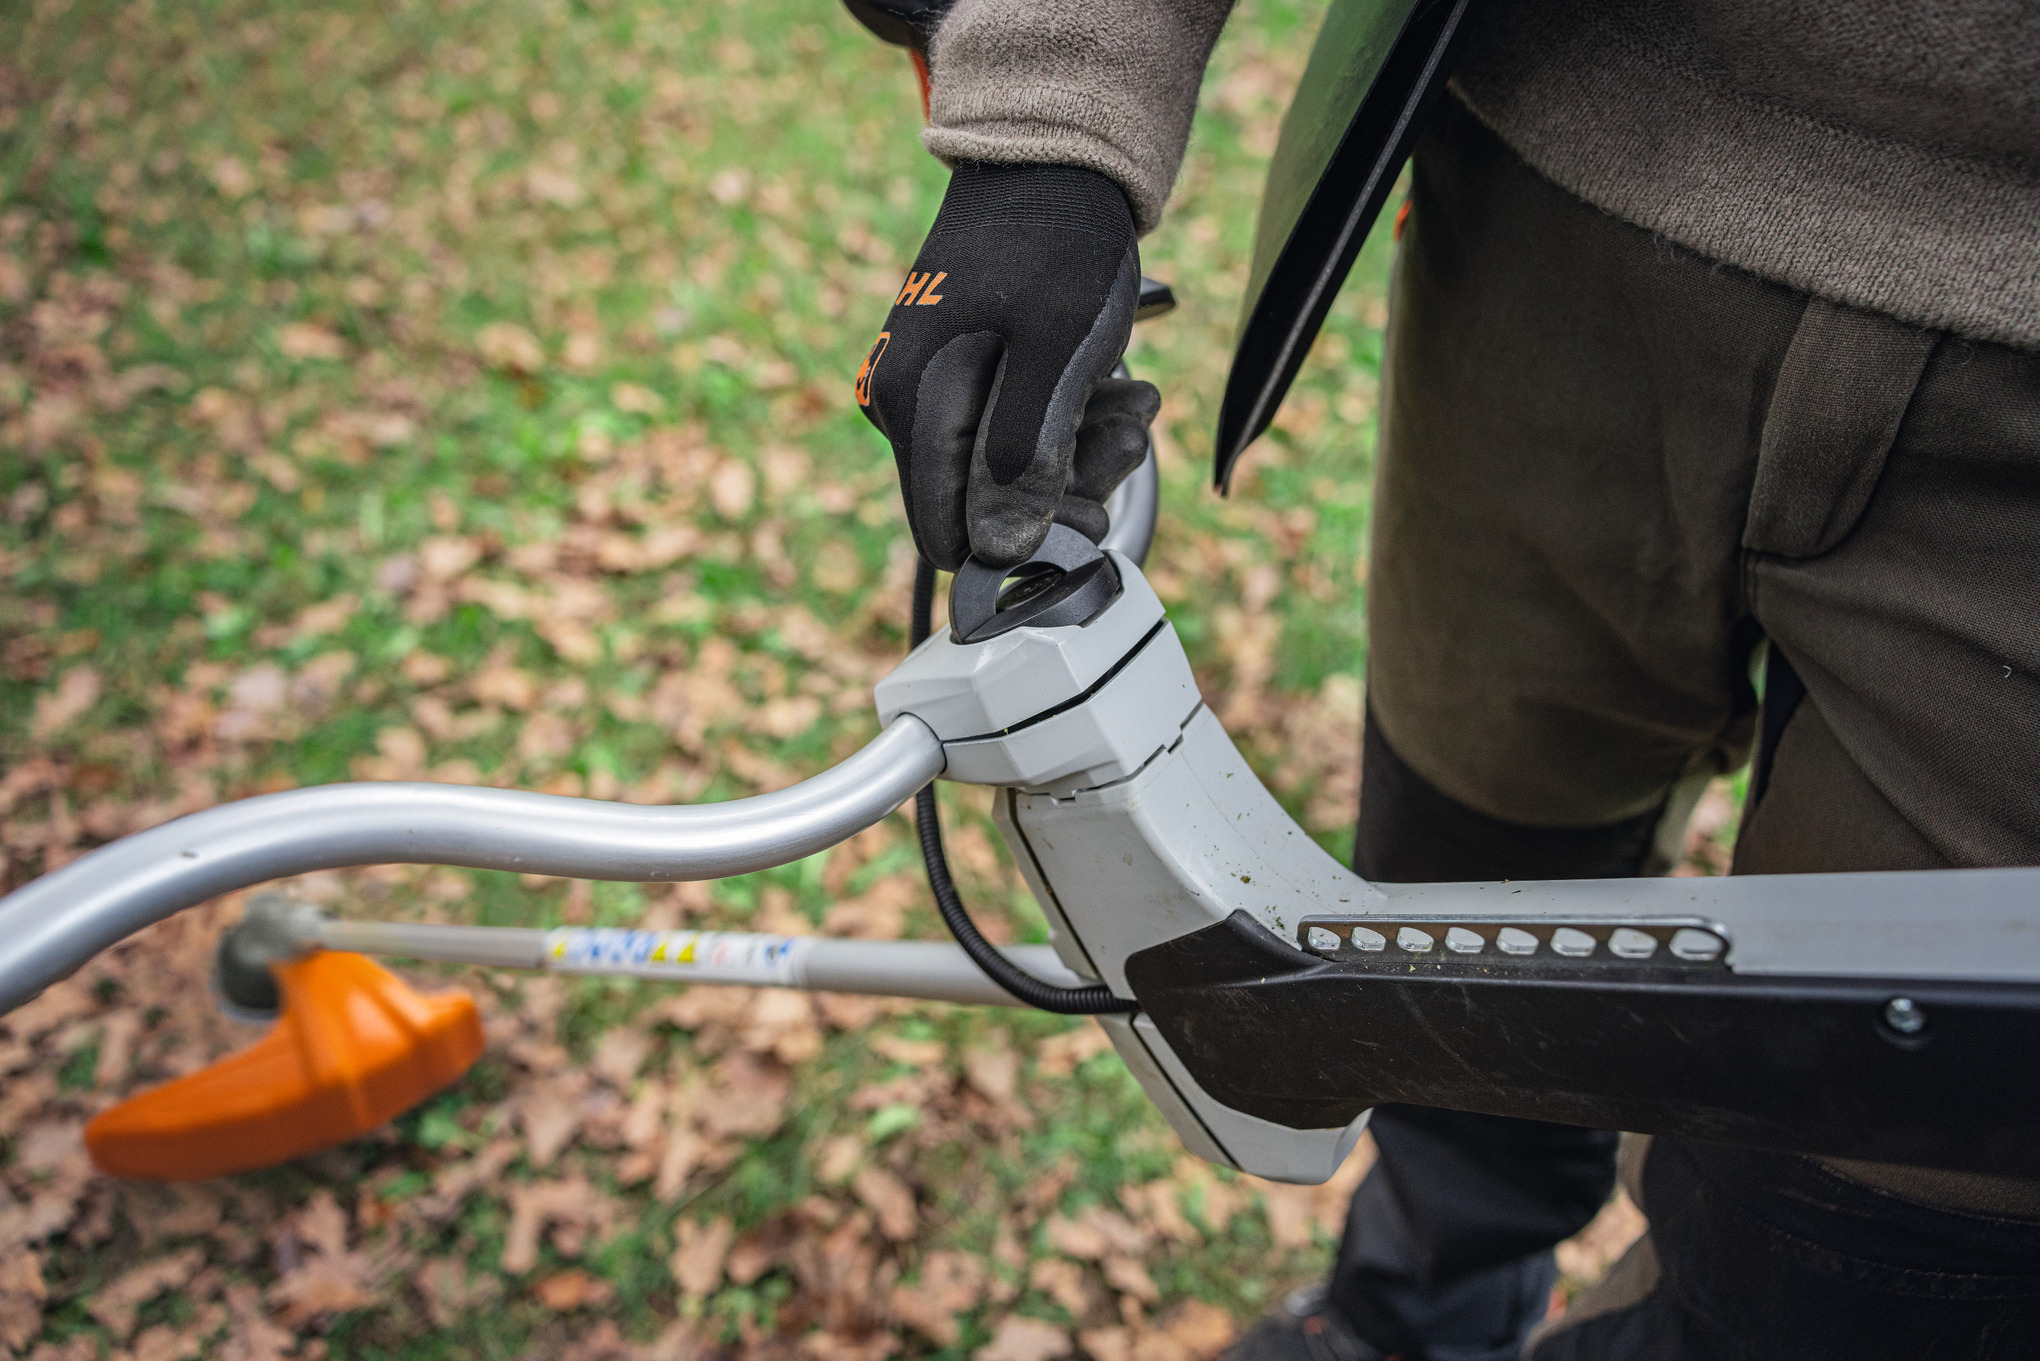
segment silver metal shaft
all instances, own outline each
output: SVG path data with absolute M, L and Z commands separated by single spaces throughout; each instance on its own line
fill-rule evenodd
M 672 982 L 777 987 L 985 1005 L 1025 1006 L 990 981 L 956 944 L 919 941 L 870 941 L 755 933 L 685 930 L 653 931 L 613 928 L 523 929 L 336 920 L 307 917 L 301 936 L 303 945 L 424 960 L 577 973 L 633 976 Z M 1021 968 L 1061 987 L 1087 983 L 1062 965 L 1050 946 L 1018 946 L 1003 951 Z
M 757 797 L 686 807 L 649 807 L 503 790 L 416 783 L 349 783 L 259 796 L 196 813 L 108 845 L 0 899 L 0 1014 L 22 1004 L 99 952 L 152 922 L 227 892 L 286 876 L 324 869 L 386 863 L 437 864 L 630 882 L 707 879 L 763 870 L 827 849 L 886 816 L 945 768 L 941 743 L 920 719 L 902 715 L 856 755 L 805 782 Z

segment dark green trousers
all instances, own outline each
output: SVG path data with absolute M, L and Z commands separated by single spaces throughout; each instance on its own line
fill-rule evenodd
M 1747 759 L 1760 726 L 1753 672 L 1766 642 L 1775 658 L 1759 780 L 1738 843 L 1736 871 L 1764 873 L 2040 864 L 2040 355 L 1921 329 L 1735 271 L 1598 211 L 1542 180 L 1458 103 L 1449 100 L 1419 148 L 1391 315 L 1370 590 L 1370 762 L 1362 793 L 1362 858 L 1418 867 L 1380 877 L 1453 878 L 1456 863 L 1544 876 L 1577 858 L 1581 873 L 1641 872 L 1675 837 L 1698 787 Z M 1666 1139 L 1632 1161 L 1652 1233 L 1568 1327 L 1538 1340 L 1536 1361 L 1568 1359 L 2040 1357 L 2040 1189 L 2025 1183 L 1808 1160 Z M 1554 1242 L 1577 1223 L 1587 1143 L 1556 1140 L 1566 1175 L 1532 1167 L 1550 1131 L 1391 1116 L 1380 1134 L 1384 1165 L 1357 1199 L 1334 1296 L 1349 1314 L 1410 1322 L 1382 1344 L 1409 1357 L 1493 1356 L 1501 1335 L 1452 1336 L 1452 1319 L 1481 1315 L 1472 1300 L 1426 1314 L 1486 1273 L 1520 1297 L 1538 1195 Z M 1457 1167 L 1453 1186 L 1427 1182 L 1427 1167 Z

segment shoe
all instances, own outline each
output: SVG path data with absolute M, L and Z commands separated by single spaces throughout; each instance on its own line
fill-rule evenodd
M 1398 1361 L 1360 1338 L 1329 1304 L 1327 1286 L 1321 1283 L 1292 1292 L 1279 1306 L 1258 1321 L 1220 1357 L 1220 1361 Z

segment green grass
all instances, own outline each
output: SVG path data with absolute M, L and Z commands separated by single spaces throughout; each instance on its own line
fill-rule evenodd
M 10 884 L 104 839 L 218 799 L 327 780 L 425 775 L 615 797 L 694 801 L 743 794 L 837 760 L 874 732 L 868 685 L 904 650 L 910 559 L 887 450 L 852 406 L 849 380 L 940 198 L 946 172 L 920 149 L 912 74 L 829 3 L 138 3 L 45 0 L 0 11 L 0 703 Z M 642 1341 L 689 1317 L 705 1339 L 893 1334 L 907 1353 L 966 1354 L 1012 1309 L 1076 1328 L 1123 1321 L 1094 1270 L 1087 1318 L 1026 1284 L 1050 1221 L 1165 1178 L 1198 1229 L 1144 1259 L 1166 1303 L 1200 1298 L 1249 1318 L 1285 1283 L 1320 1269 L 1326 1244 L 1276 1247 L 1254 1197 L 1199 1180 L 1110 1053 L 1043 1069 L 1034 1056 L 1071 1022 L 923 1007 L 882 1021 L 879 1032 L 941 1044 L 947 1096 L 854 1109 L 854 1094 L 912 1072 L 840 1026 L 794 1068 L 786 1122 L 668 1201 L 617 1180 L 617 1152 L 583 1144 L 541 1169 L 524 1153 L 445 1221 L 391 1219 L 443 1170 L 517 1130 L 508 1112 L 538 1071 L 500 1046 L 509 1031 L 559 1043 L 577 1066 L 618 1026 L 653 1037 L 639 1085 L 707 1071 L 701 1031 L 654 1019 L 660 989 L 585 980 L 540 1020 L 507 980 L 466 980 L 498 1003 L 497 1049 L 460 1084 L 372 1139 L 211 1190 L 257 1246 L 244 1252 L 228 1227 L 149 1239 L 126 1208 L 92 1228 L 93 1188 L 80 1182 L 75 1220 L 43 1241 L 44 1336 L 126 1344 L 87 1308 L 105 1283 L 186 1240 L 206 1248 L 207 1275 L 147 1306 L 139 1323 L 217 1337 L 224 1289 L 288 1279 L 293 1218 L 323 1189 L 349 1213 L 352 1251 L 390 1254 L 372 1304 L 291 1324 L 331 1357 L 505 1356 L 561 1348 L 602 1317 Z M 1161 386 L 1165 516 L 1151 566 L 1211 698 L 1291 810 L 1343 854 L 1363 650 L 1364 555 L 1387 244 L 1371 241 L 1277 429 L 1248 458 L 1229 501 L 1210 492 L 1210 444 L 1267 151 L 1319 8 L 1290 0 L 1248 0 L 1218 49 L 1170 219 L 1142 248 L 1183 307 L 1139 332 L 1129 363 Z M 878 1272 L 915 1275 L 929 1250 L 1020 1248 L 947 1349 L 872 1313 L 845 1322 L 785 1263 L 699 1303 L 680 1300 L 666 1264 L 678 1220 L 728 1215 L 741 1231 L 856 1198 L 814 1171 L 824 1144 L 845 1136 L 918 1192 L 916 1236 L 874 1245 Z M 509 924 L 631 921 L 652 910 L 720 924 L 806 918 L 918 871 L 897 818 L 850 850 L 718 885 L 708 897 L 437 870 L 322 876 L 303 886 L 345 910 Z M 181 954 L 143 942 L 93 967 L 83 1019 L 29 1039 L 58 1086 L 0 1130 L 16 1197 L 43 1185 L 16 1152 L 37 1120 L 72 1120 L 239 1037 L 207 1019 L 200 939 Z M 626 1213 L 571 1258 L 549 1239 L 532 1273 L 498 1277 L 515 1187 L 573 1171 L 614 1192 Z M 947 791 L 963 884 L 993 930 L 1039 940 L 1044 928 L 972 791 Z M 957 1057 L 1000 1036 L 1021 1052 L 1028 1125 L 974 1125 L 958 1114 Z M 449 1259 L 501 1285 L 441 1327 L 430 1320 L 418 1273 Z M 609 1303 L 563 1315 L 533 1298 L 531 1283 L 572 1265 L 614 1285 Z M 132 1060 L 100 1073 L 120 1015 L 138 1027 Z M 902 909 L 909 934 L 940 931 L 920 889 Z

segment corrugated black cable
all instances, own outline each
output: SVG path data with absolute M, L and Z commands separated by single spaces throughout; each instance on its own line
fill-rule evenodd
M 1139 1010 L 1137 1002 L 1117 997 L 1103 983 L 1071 988 L 1054 985 L 1019 968 L 980 934 L 957 892 L 947 862 L 933 783 L 916 795 L 916 819 L 921 849 L 930 885 L 945 924 L 966 953 L 989 978 L 1020 1001 L 1049 1012 L 1068 1015 L 1120 1014 Z M 917 563 L 912 602 L 911 644 L 918 647 L 931 633 L 935 572 L 933 565 L 924 558 Z

